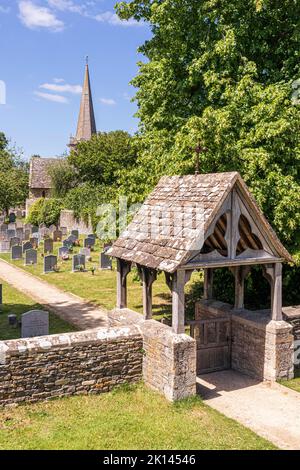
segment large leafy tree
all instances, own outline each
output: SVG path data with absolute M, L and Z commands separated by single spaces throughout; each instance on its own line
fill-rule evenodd
M 119 3 L 117 9 L 121 17 L 148 21 L 154 34 L 139 50 L 148 59 L 139 65 L 139 72 L 132 82 L 137 89 L 138 115 L 141 121 L 138 164 L 123 181 L 124 190 L 133 192 L 136 199 L 142 199 L 163 173 L 192 173 L 194 169 L 193 148 L 199 143 L 208 150 L 201 158 L 200 167 L 201 172 L 238 170 L 247 182 L 262 208 L 282 239 L 294 253 L 300 250 L 300 151 L 299 143 L 300 129 L 300 106 L 295 98 L 297 80 L 300 76 L 300 0 L 135 0 Z
M 16 149 L 11 149 L 7 140 L 4 134 L 0 131 L 0 178 L 1 182 L 0 189 L 0 210 L 8 212 L 10 208 L 20 205 L 24 205 L 28 191 L 28 164 L 22 160 L 21 156 Z

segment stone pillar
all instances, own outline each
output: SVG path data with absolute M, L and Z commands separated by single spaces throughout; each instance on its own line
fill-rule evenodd
M 184 288 L 186 279 L 184 270 L 179 270 L 175 273 L 174 273 L 172 285 L 172 328 L 174 333 L 180 334 L 185 332 L 185 328 L 184 324 L 185 320 L 185 301 Z
M 125 261 L 120 259 L 117 259 L 117 308 L 121 309 L 127 307 L 127 276 L 130 271 L 131 267 L 131 263 Z
M 211 268 L 207 268 L 205 269 L 204 270 L 204 293 L 203 298 L 204 300 L 208 300 L 213 298 L 213 269 Z
M 142 274 L 143 290 L 143 310 L 145 320 L 153 318 L 152 317 L 152 285 L 154 281 L 155 281 L 157 277 L 157 273 L 155 270 L 144 267 L 142 267 L 141 270 Z
M 264 267 L 264 276 L 268 281 L 271 287 L 271 316 L 272 320 L 278 321 L 282 321 L 282 263 L 274 263 L 272 264 L 266 264 Z

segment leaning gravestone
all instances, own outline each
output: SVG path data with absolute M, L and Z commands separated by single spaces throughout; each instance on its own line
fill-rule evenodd
M 77 238 L 74 238 L 77 240 L 79 237 L 79 231 L 76 229 L 75 229 L 71 231 L 71 235 L 75 235 L 73 236 Z
M 27 240 L 24 244 L 23 242 L 23 254 L 26 250 L 33 249 L 33 245 L 28 241 Z
M 80 270 L 80 268 L 81 266 L 84 270 L 85 268 L 85 256 L 81 254 L 75 254 L 72 259 L 72 271 L 75 272 Z
M 112 269 L 112 261 L 110 257 L 104 252 L 100 253 L 99 261 L 100 269 Z
M 22 259 L 23 252 L 22 251 L 22 246 L 18 245 L 13 245 L 11 249 L 11 259 L 13 260 L 17 260 Z
M 10 241 L 8 240 L 1 240 L 0 243 L 0 252 L 3 253 L 9 252 L 10 248 Z
M 51 226 L 50 224 L 49 231 L 52 235 L 53 233 L 56 229 L 57 229 L 55 225 L 53 223 Z
M 44 240 L 44 253 L 52 253 L 53 251 L 53 240 L 49 238 Z
M 47 335 L 49 334 L 49 313 L 45 311 L 39 310 L 32 310 L 25 313 L 21 315 L 21 337 L 24 338 Z
M 10 245 L 11 247 L 15 245 L 20 245 L 21 243 L 21 241 L 19 237 L 12 237 L 10 240 Z
M 65 246 L 63 246 L 59 248 L 58 253 L 58 254 L 60 258 L 64 256 L 69 254 L 69 248 Z
M 33 265 L 37 264 L 37 250 L 33 249 L 27 249 L 25 252 L 25 265 Z
M 87 237 L 84 241 L 84 247 L 90 248 L 94 246 L 95 244 L 95 238 L 93 238 Z
M 62 231 L 60 230 L 54 230 L 53 233 L 53 241 L 56 242 L 62 240 Z
M 54 272 L 57 265 L 57 256 L 53 255 L 48 255 L 44 257 L 44 273 L 53 272 Z

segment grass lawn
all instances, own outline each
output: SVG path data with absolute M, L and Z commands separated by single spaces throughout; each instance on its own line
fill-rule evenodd
M 172 404 L 156 393 L 141 385 L 128 387 L 123 387 L 112 392 L 100 395 L 71 397 L 30 405 L 21 406 L 14 409 L 4 409 L 0 416 L 0 449 L 104 449 L 128 450 L 134 449 L 275 449 L 273 445 L 236 422 L 227 418 L 203 404 L 198 397 Z
M 298 392 L 300 392 L 300 371 L 299 369 L 295 371 L 295 378 L 290 380 L 284 380 L 280 381 L 281 385 L 283 385 Z
M 21 314 L 33 309 L 43 309 L 43 307 L 38 304 L 33 300 L 11 286 L 4 281 L 0 280 L 3 285 L 3 305 L 0 306 L 0 340 L 6 340 L 20 338 L 21 334 L 20 327 L 15 328 L 8 325 L 7 315 L 11 313 L 16 314 L 18 319 L 21 319 Z M 49 328 L 50 334 L 66 332 L 75 330 L 74 326 L 71 325 L 61 319 L 51 312 L 49 318 Z
M 116 304 L 116 267 L 114 263 L 112 271 L 108 270 L 101 271 L 96 269 L 94 276 L 90 270 L 92 266 L 99 267 L 99 255 L 101 250 L 101 246 L 98 239 L 95 250 L 92 254 L 92 261 L 87 262 L 86 266 L 87 272 L 71 273 L 71 254 L 69 261 L 58 261 L 59 272 L 43 274 L 43 260 L 42 256 L 43 250 L 42 244 L 38 251 L 38 264 L 34 266 L 24 266 L 22 260 L 15 261 L 11 261 L 10 254 L 0 254 L 1 258 L 41 278 L 65 291 L 71 292 L 83 298 L 108 309 L 114 308 Z M 164 275 L 160 274 L 157 280 L 153 285 L 153 313 L 155 319 L 159 319 L 163 316 L 169 316 L 171 313 L 171 294 L 166 284 Z M 136 272 L 134 271 L 128 275 L 128 307 L 142 313 L 142 289 L 139 281 L 136 277 Z M 54 254 L 58 254 L 58 249 L 61 243 L 54 243 Z M 192 278 L 189 285 L 192 285 L 196 277 L 199 279 L 200 274 L 193 274 Z M 74 248 L 74 253 L 79 252 L 79 248 Z

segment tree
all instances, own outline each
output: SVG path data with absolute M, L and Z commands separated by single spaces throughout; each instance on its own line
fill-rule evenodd
M 93 136 L 90 141 L 85 141 L 78 143 L 76 149 L 72 151 L 68 159 L 69 164 L 74 168 L 77 173 L 78 177 L 81 182 L 87 182 L 91 184 L 101 184 L 108 185 L 117 184 L 118 180 L 118 176 L 121 171 L 125 171 L 130 167 L 134 165 L 136 158 L 136 151 L 133 145 L 132 138 L 126 131 L 117 130 L 117 131 L 99 133 Z
M 78 177 L 77 173 L 74 168 L 70 165 L 68 161 L 64 158 L 65 159 L 58 159 L 58 161 L 50 165 L 48 169 L 48 172 L 51 178 L 52 184 L 52 195 L 59 198 L 63 197 L 67 194 L 69 190 L 76 187 L 78 183 Z
M 22 160 L 22 157 L 17 150 L 13 148 L 9 148 L 9 144 L 4 134 L 0 132 L 0 178 L 1 182 L 0 189 L 0 210 L 8 212 L 10 208 L 20 205 L 24 205 L 28 191 L 28 164 Z

